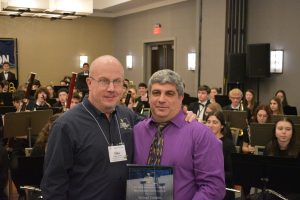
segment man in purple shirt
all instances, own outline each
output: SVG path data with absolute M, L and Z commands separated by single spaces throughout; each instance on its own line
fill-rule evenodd
M 152 160 L 153 152 L 153 147 L 163 145 L 161 155 L 156 160 L 155 165 L 166 165 L 174 167 L 174 200 L 222 200 L 225 194 L 224 172 L 222 146 L 221 142 L 216 139 L 210 129 L 204 125 L 195 121 L 189 123 L 184 120 L 185 116 L 181 108 L 184 91 L 183 81 L 178 74 L 170 70 L 160 70 L 152 75 L 149 81 L 149 100 L 152 117 L 143 121 L 138 123 L 134 128 L 134 141 L 135 145 L 134 150 L 134 162 L 137 164 L 154 164 L 148 161 Z M 161 139 L 158 145 L 154 143 L 158 136 L 157 134 L 158 124 L 166 124 L 162 130 Z

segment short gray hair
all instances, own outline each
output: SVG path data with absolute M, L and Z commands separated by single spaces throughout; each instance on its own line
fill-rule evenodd
M 151 87 L 154 83 L 165 84 L 165 83 L 174 84 L 176 85 L 176 89 L 179 95 L 180 96 L 184 96 L 184 84 L 179 74 L 171 70 L 167 69 L 163 69 L 156 72 L 152 75 L 148 82 L 148 87 L 150 92 L 151 91 Z

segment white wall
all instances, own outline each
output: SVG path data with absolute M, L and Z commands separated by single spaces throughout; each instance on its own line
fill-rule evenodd
M 299 58 L 300 46 L 299 38 L 300 34 L 300 14 L 299 10 L 300 6 L 300 1 L 294 0 L 249 0 L 248 3 L 249 8 L 248 15 L 248 24 L 247 39 L 248 43 L 271 43 L 271 49 L 284 49 L 284 67 L 283 74 L 272 74 L 270 78 L 262 79 L 260 85 L 260 103 L 268 103 L 269 100 L 279 88 L 286 91 L 289 104 L 297 107 L 299 114 L 300 112 L 300 94 L 299 90 L 300 60 Z
M 175 57 L 174 70 L 180 74 L 186 83 L 186 88 L 187 92 L 195 95 L 197 90 L 197 81 L 198 79 L 197 72 L 187 70 L 187 53 L 191 51 L 196 51 L 198 45 L 196 37 L 198 33 L 196 29 L 197 25 L 196 12 L 197 9 L 195 0 L 191 0 L 184 2 L 143 12 L 117 18 L 114 21 L 114 27 L 113 31 L 114 35 L 114 54 L 125 66 L 125 58 L 128 53 L 133 54 L 133 69 L 129 70 L 125 70 L 125 76 L 130 80 L 134 81 L 134 84 L 147 81 L 143 79 L 145 71 L 143 68 L 144 43 L 150 41 L 158 41 L 171 39 L 175 39 Z M 162 30 L 160 35 L 152 35 L 152 29 L 156 23 L 160 23 L 162 26 Z
M 223 87 L 224 66 L 225 36 L 226 14 L 226 0 L 203 0 L 202 9 L 202 18 L 201 51 L 201 56 L 200 60 L 201 64 L 201 71 L 200 84 L 206 84 L 210 86 Z
M 107 18 L 85 17 L 73 20 L 55 20 L 25 17 L 21 17 L 13 18 L 4 16 L 0 16 L 0 37 L 7 38 L 17 38 L 18 46 L 18 57 L 19 81 L 21 85 L 26 82 L 31 72 L 37 73 L 36 78 L 40 79 L 41 83 L 45 85 L 52 83 L 57 85 L 62 78 L 67 75 L 70 76 L 72 72 L 80 72 L 79 59 L 80 54 L 89 56 L 89 63 L 99 55 L 108 54 L 112 54 L 112 19 Z

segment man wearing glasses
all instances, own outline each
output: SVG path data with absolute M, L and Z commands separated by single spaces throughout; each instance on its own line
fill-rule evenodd
M 115 58 L 111 56 L 103 56 L 96 59 L 91 65 L 89 76 L 87 79 L 87 83 L 89 90 L 89 95 L 85 98 L 81 104 L 68 111 L 55 122 L 51 130 L 47 151 L 45 156 L 44 175 L 41 186 L 44 199 L 56 199 L 54 200 L 67 199 L 76 200 L 95 199 L 116 200 L 125 198 L 126 180 L 127 171 L 126 164 L 132 162 L 133 157 L 132 128 L 139 120 L 138 116 L 124 107 L 118 105 L 123 89 L 124 70 L 120 62 Z

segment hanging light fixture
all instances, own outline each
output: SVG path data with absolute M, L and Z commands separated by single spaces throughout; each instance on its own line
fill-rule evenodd
M 36 17 L 56 19 L 74 19 L 83 16 L 89 15 L 93 13 L 93 0 L 25 0 L 0 0 L 0 15 L 7 15 L 17 17 L 21 16 L 30 17 Z

